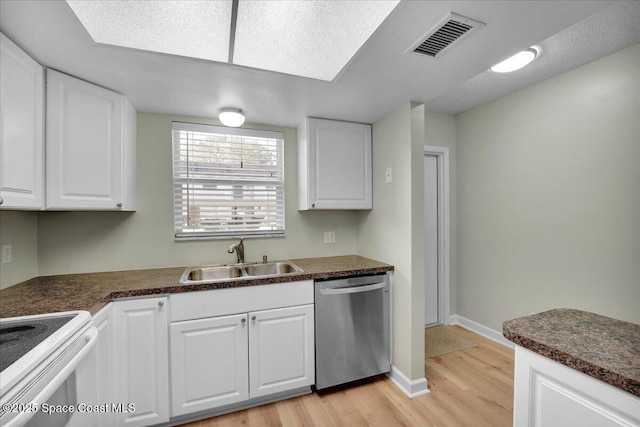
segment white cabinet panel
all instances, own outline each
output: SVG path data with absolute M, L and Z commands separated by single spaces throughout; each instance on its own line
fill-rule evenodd
M 44 105 L 44 79 L 43 68 L 3 34 L 0 35 L 0 209 L 24 209 L 35 210 L 44 208 L 44 131 L 43 127 Z
M 47 70 L 47 209 L 112 210 L 135 210 L 135 176 L 130 170 L 133 165 L 131 157 L 136 155 L 131 146 L 135 146 L 135 134 L 130 131 L 131 126 L 135 129 L 135 112 L 123 95 L 53 70 Z
M 247 314 L 228 316 L 172 323 L 170 327 L 171 357 L 172 416 L 181 415 L 222 406 L 249 399 L 247 358 L 248 354 L 247 325 Z
M 166 303 L 168 298 L 146 298 L 121 301 L 115 302 L 112 307 L 113 335 L 113 403 L 123 403 L 125 409 L 129 403 L 135 405 L 135 410 L 131 412 L 118 412 L 114 413 L 116 425 L 146 426 L 169 421 L 168 349 L 167 312 Z
M 298 210 L 364 210 L 372 208 L 371 144 L 371 125 L 366 124 L 311 118 L 307 118 L 298 130 Z
M 518 346 L 516 346 L 516 358 L 514 396 L 514 427 L 563 427 L 568 425 L 586 427 L 640 427 L 640 398 L 568 367 Z
M 312 385 L 315 379 L 314 372 L 314 305 L 307 305 L 249 313 L 250 323 L 249 337 L 250 397 L 254 398 Z
M 113 362 L 112 352 L 113 350 L 113 327 L 111 323 L 111 310 L 112 304 L 110 303 L 99 311 L 92 319 L 98 331 L 98 341 L 95 348 L 96 356 L 96 372 L 97 394 L 97 401 L 99 405 L 107 404 L 109 407 L 113 401 L 112 394 Z M 105 411 L 98 414 L 99 426 L 110 426 L 114 425 L 114 414 L 110 411 Z
M 170 294 L 171 307 L 170 322 L 228 315 L 237 313 L 298 305 L 304 305 L 314 302 L 314 283 L 312 279 L 306 281 L 286 282 L 273 284 L 241 287 L 191 292 Z

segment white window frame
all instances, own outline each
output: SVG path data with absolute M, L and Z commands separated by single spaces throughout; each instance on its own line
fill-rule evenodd
M 284 163 L 284 134 L 280 132 L 261 130 L 179 122 L 172 122 L 173 183 L 174 235 L 176 241 L 238 238 L 269 237 L 280 237 L 285 235 L 285 194 Z M 255 138 L 263 138 L 276 140 L 278 156 L 276 177 L 267 179 L 263 177 L 247 182 L 247 176 L 242 174 L 230 175 L 226 178 L 194 178 L 190 173 L 194 165 L 188 161 L 180 160 L 179 155 L 181 150 L 178 136 L 181 131 L 218 134 Z M 274 210 L 267 210 L 275 219 L 275 226 L 269 229 L 256 229 L 255 225 L 249 226 L 249 222 L 245 223 L 245 228 L 241 228 L 236 224 L 233 230 L 216 229 L 212 227 L 206 229 L 202 227 L 189 228 L 188 224 L 194 221 L 186 216 L 191 211 L 189 204 L 193 198 L 194 188 L 198 185 L 201 192 L 205 184 L 211 184 L 244 188 L 243 186 L 262 183 L 273 188 L 270 193 L 275 192 L 275 199 L 270 199 L 271 203 L 275 200 L 276 206 Z M 220 198 L 215 198 L 216 189 L 212 193 L 207 195 L 208 201 L 214 203 L 229 202 L 229 207 L 233 208 L 233 203 L 219 194 Z M 192 195 L 185 198 L 183 189 L 185 184 Z M 256 199 L 238 199 L 245 202 Z M 187 204 L 185 213 L 185 199 Z

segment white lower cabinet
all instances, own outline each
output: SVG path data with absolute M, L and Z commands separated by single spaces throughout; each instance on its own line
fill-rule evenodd
M 144 426 L 174 423 L 196 413 L 200 417 L 221 412 L 310 392 L 315 379 L 313 280 L 306 281 L 173 294 L 169 297 L 158 297 L 117 300 L 107 305 L 92 318 L 99 334 L 95 359 L 97 403 L 109 408 L 98 415 L 98 426 Z
M 170 331 L 172 418 L 246 402 L 250 403 L 254 399 L 285 396 L 287 392 L 295 393 L 310 387 L 315 381 L 313 280 L 293 284 L 288 283 L 177 294 L 171 296 L 172 321 Z M 212 316 L 193 320 L 188 316 Z
M 640 398 L 552 360 L 516 345 L 514 397 L 514 427 L 561 427 L 570 426 L 593 427 L 640 427 Z
M 172 323 L 170 327 L 171 357 L 172 416 L 184 415 L 195 412 L 224 406 L 312 385 L 314 381 L 314 305 L 306 305 Z
M 113 303 L 111 317 L 113 369 L 111 403 L 117 406 L 113 412 L 115 425 L 146 426 L 169 422 L 168 345 L 167 316 L 167 297 L 158 297 L 117 301 Z
M 249 313 L 250 322 L 249 329 L 249 357 L 250 397 L 255 398 L 311 385 L 315 381 L 314 368 L 314 305 L 308 305 L 261 311 Z
M 248 352 L 247 327 L 247 314 L 241 314 L 173 323 L 170 325 L 171 357 L 172 415 L 177 416 L 247 400 L 249 395 L 247 356 Z

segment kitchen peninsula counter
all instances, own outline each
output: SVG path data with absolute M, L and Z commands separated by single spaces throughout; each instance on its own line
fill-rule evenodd
M 94 315 L 105 305 L 114 299 L 236 287 L 333 278 L 383 273 L 394 270 L 393 266 L 356 255 L 295 259 L 289 260 L 301 268 L 303 272 L 277 276 L 236 279 L 205 284 L 180 284 L 179 280 L 186 267 L 74 274 L 38 277 L 7 288 L 0 291 L 0 318 L 76 310 L 85 310 Z
M 640 325 L 635 324 L 583 311 L 570 309 L 557 309 L 503 322 L 503 335 L 519 346 L 636 396 L 640 397 Z

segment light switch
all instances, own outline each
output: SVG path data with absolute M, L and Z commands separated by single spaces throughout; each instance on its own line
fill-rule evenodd
M 385 183 L 392 183 L 392 169 L 391 167 L 387 167 L 385 171 Z

